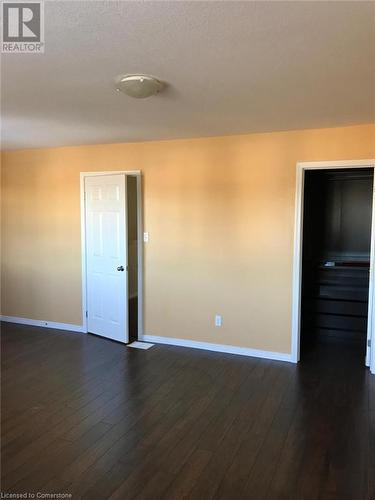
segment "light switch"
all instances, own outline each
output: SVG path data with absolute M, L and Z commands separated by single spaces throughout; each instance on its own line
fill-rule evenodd
M 215 326 L 217 327 L 221 327 L 222 325 L 222 316 L 220 315 L 215 315 Z
M 143 237 L 144 242 L 147 243 L 149 242 L 149 234 L 148 232 L 144 232 Z

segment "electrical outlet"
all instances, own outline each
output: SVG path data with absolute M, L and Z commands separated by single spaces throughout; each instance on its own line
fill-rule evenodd
M 215 315 L 215 326 L 217 327 L 221 327 L 222 325 L 222 316 L 220 315 Z
M 143 235 L 143 241 L 146 243 L 150 242 L 149 241 L 149 234 L 148 232 L 144 232 Z

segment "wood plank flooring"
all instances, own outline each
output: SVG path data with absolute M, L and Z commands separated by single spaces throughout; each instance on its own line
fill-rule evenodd
M 198 499 L 371 500 L 375 500 L 375 380 L 362 365 L 361 357 L 354 347 L 325 346 L 314 351 L 299 365 L 169 346 L 156 346 L 149 350 L 135 350 L 98 337 L 2 323 L 2 492 L 67 493 L 74 499 Z

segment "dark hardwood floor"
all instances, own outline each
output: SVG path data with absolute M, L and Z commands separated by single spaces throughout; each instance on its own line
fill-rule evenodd
M 354 347 L 325 346 L 314 351 L 298 366 L 291 364 L 168 346 L 156 346 L 149 350 L 136 350 L 93 336 L 2 323 L 2 492 L 30 492 L 69 493 L 73 499 L 210 499 L 306 499 L 375 500 L 375 380 L 362 365 L 362 359 Z

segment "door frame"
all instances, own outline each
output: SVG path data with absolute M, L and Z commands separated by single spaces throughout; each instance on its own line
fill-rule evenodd
M 80 172 L 80 205 L 81 227 L 81 267 L 82 297 L 82 327 L 84 333 L 88 333 L 87 308 L 87 278 L 86 255 L 86 228 L 85 181 L 86 177 L 116 175 L 123 174 L 126 176 L 131 176 L 136 177 L 137 181 L 137 236 L 138 242 L 137 246 L 138 268 L 138 336 L 140 339 L 143 334 L 143 225 L 142 202 L 142 174 L 140 170 L 127 171 L 112 171 Z
M 297 162 L 296 174 L 295 208 L 294 239 L 293 275 L 292 290 L 292 338 L 291 353 L 292 361 L 296 363 L 300 360 L 300 346 L 301 298 L 302 276 L 302 258 L 303 248 L 302 244 L 303 234 L 303 225 L 304 215 L 303 211 L 304 203 L 304 183 L 306 170 L 317 170 L 355 168 L 374 168 L 374 185 L 375 183 L 375 159 L 369 159 L 367 160 L 318 161 L 312 162 Z M 375 287 L 374 270 L 375 262 L 375 188 L 373 188 L 372 222 L 371 229 L 370 267 L 369 286 L 368 315 L 367 341 L 370 341 L 371 346 L 368 350 L 369 354 L 366 358 L 366 366 L 369 366 L 371 373 L 375 374 L 375 336 L 373 332 L 375 331 Z

